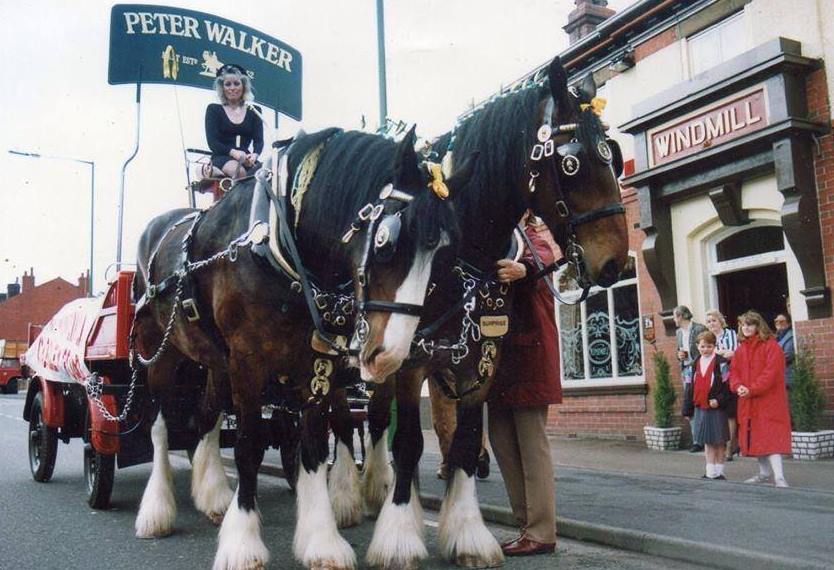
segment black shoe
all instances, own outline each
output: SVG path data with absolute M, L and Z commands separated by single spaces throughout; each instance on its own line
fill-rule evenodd
M 488 452 L 484 448 L 481 454 L 478 459 L 476 469 L 476 476 L 480 479 L 485 479 L 489 477 L 490 471 L 490 457 Z
M 712 478 L 715 480 L 726 480 L 726 477 L 722 474 Z
M 703 474 L 701 478 L 704 479 L 710 479 L 710 477 L 709 477 L 705 474 Z
M 694 444 L 690 447 L 689 451 L 692 453 L 702 452 L 704 450 L 704 446 L 700 444 Z

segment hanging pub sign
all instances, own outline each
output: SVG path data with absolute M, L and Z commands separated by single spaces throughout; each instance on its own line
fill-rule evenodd
M 760 85 L 741 93 L 735 94 L 716 103 L 705 109 L 700 109 L 683 117 L 652 129 L 648 133 L 650 148 L 649 156 L 650 166 L 657 166 L 723 143 L 768 126 L 768 122 L 765 85 Z
M 246 69 L 255 86 L 254 95 L 256 101 L 298 120 L 302 114 L 301 94 L 302 74 L 302 58 L 300 52 L 282 41 L 251 28 L 207 13 L 164 6 L 132 4 L 117 4 L 111 10 L 109 66 L 108 83 L 113 84 L 140 83 L 175 84 L 211 89 L 218 70 L 225 64 L 237 64 Z

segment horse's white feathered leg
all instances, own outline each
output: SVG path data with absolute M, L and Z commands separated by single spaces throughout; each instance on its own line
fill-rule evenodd
M 324 462 L 313 472 L 308 472 L 304 466 L 300 464 L 296 488 L 297 498 L 297 521 L 293 545 L 295 557 L 308 568 L 326 568 L 330 570 L 347 570 L 355 568 L 356 562 L 355 554 L 349 543 L 339 534 L 327 490 L 327 470 Z
M 377 516 L 382 508 L 393 482 L 394 473 L 388 458 L 388 430 L 386 429 L 376 444 L 372 446 L 370 433 L 367 437 L 367 447 L 369 451 L 366 458 L 362 482 L 362 495 L 364 500 L 366 513 L 372 517 Z
M 218 537 L 218 546 L 212 570 L 252 570 L 264 568 L 269 559 L 269 552 L 262 539 L 260 515 L 257 509 L 247 510 L 242 509 L 238 503 L 238 490 L 234 495 L 222 523 Z
M 504 559 L 500 545 L 484 524 L 477 500 L 474 476 L 469 476 L 459 467 L 452 475 L 453 479 L 442 504 L 438 529 L 438 539 L 442 555 L 448 560 L 465 567 L 490 567 L 502 564 Z
M 352 455 L 347 445 L 337 440 L 336 449 L 336 460 L 329 474 L 328 489 L 332 506 L 337 524 L 339 528 L 351 527 L 360 524 L 362 520 L 362 497 L 359 482 L 359 473 Z
M 153 424 L 151 432 L 153 448 L 153 465 L 151 474 L 143 495 L 135 523 L 135 535 L 140 538 L 152 538 L 166 536 L 172 532 L 176 514 L 176 506 L 173 490 L 171 467 L 168 455 L 168 441 L 167 428 L 161 411 Z
M 234 494 L 228 483 L 222 463 L 220 452 L 220 432 L 222 421 L 222 415 L 218 420 L 213 430 L 204 435 L 200 441 L 195 451 L 192 463 L 192 475 L 191 494 L 196 508 L 210 518 L 214 524 L 220 524 Z
M 409 503 L 397 505 L 393 503 L 393 486 L 388 494 L 376 523 L 373 536 L 366 555 L 366 561 L 370 566 L 393 570 L 415 568 L 420 560 L 425 559 L 428 555 L 423 539 L 424 529 L 423 512 L 416 489 L 412 482 Z

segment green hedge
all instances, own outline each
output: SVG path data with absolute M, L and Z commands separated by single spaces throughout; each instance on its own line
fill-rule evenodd
M 822 420 L 825 403 L 825 397 L 823 389 L 818 380 L 815 373 L 815 359 L 813 354 L 805 350 L 800 350 L 795 358 L 792 377 L 793 380 L 791 390 L 789 391 L 790 399 L 792 422 L 795 431 L 806 432 L 812 432 L 819 431 L 822 426 Z
M 653 356 L 653 360 L 655 375 L 655 383 L 653 391 L 653 398 L 655 426 L 661 428 L 667 428 L 672 426 L 672 420 L 673 408 L 676 398 L 670 375 L 670 366 L 668 361 L 662 352 L 656 351 Z

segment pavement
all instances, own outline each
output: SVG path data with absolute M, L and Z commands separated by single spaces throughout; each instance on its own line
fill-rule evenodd
M 726 466 L 727 481 L 703 481 L 704 456 L 686 451 L 657 452 L 647 449 L 642 443 L 591 439 L 551 438 L 551 448 L 556 470 L 557 512 L 557 533 L 563 539 L 585 541 L 625 550 L 713 568 L 744 569 L 834 568 L 834 542 L 830 541 L 834 525 L 834 461 L 802 462 L 785 459 L 785 475 L 792 488 L 779 490 L 771 485 L 752 485 L 741 482 L 758 471 L 755 458 L 737 458 Z M 490 476 L 476 484 L 483 517 L 490 523 L 514 526 L 501 476 L 493 459 Z M 424 430 L 425 451 L 420 466 L 420 492 L 425 508 L 439 509 L 446 485 L 435 476 L 441 455 L 433 431 Z M 267 473 L 281 474 L 275 451 L 267 453 L 264 469 Z

